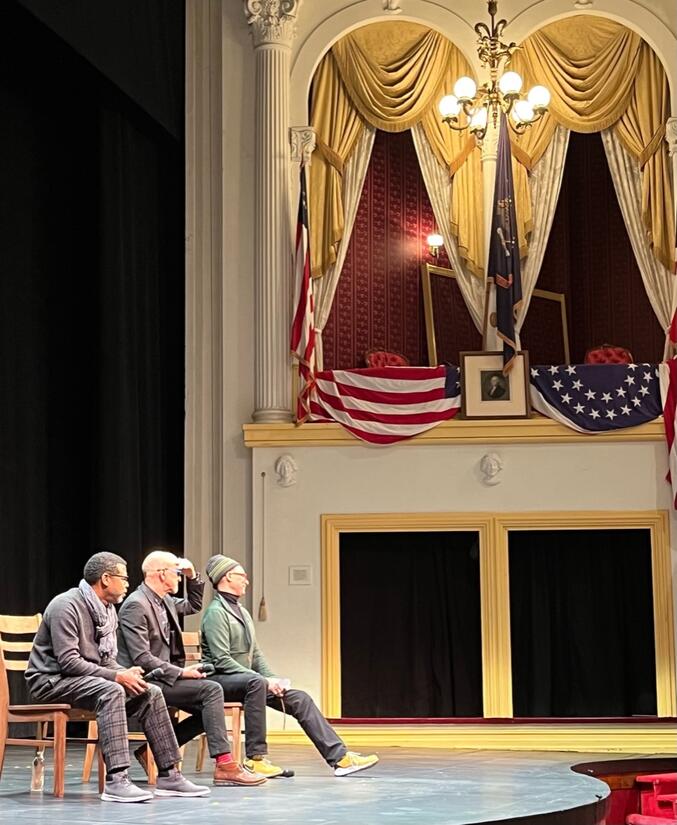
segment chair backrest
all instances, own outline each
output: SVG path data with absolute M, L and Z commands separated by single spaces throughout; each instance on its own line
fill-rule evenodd
M 182 631 L 182 639 L 187 663 L 196 662 L 201 662 L 201 650 L 200 633 L 192 631 Z
M 9 682 L 7 670 L 22 672 L 26 670 L 30 653 L 32 649 L 34 636 L 42 620 L 42 614 L 36 614 L 31 616 L 0 615 L 0 716 L 6 714 L 10 701 Z M 25 637 L 19 640 L 13 640 L 6 637 L 16 637 Z M 6 653 L 12 654 L 8 659 Z
M 13 654 L 10 658 L 4 656 L 6 670 L 25 672 L 33 645 L 33 641 L 42 620 L 42 614 L 39 613 L 31 616 L 0 615 L 0 652 Z M 23 637 L 13 641 L 8 637 Z
M 379 349 L 371 349 L 366 351 L 364 357 L 367 368 L 380 368 L 390 366 L 409 366 L 410 362 L 407 357 L 400 353 Z

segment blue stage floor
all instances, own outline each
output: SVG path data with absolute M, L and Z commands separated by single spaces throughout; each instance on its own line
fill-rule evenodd
M 206 825 L 246 824 L 287 825 L 461 825 L 486 822 L 499 822 L 541 815 L 569 811 L 568 815 L 553 817 L 557 823 L 578 822 L 574 809 L 591 805 L 610 793 L 606 784 L 594 778 L 572 772 L 569 766 L 582 762 L 613 759 L 611 754 L 508 752 L 380 749 L 381 762 L 371 770 L 337 779 L 310 747 L 277 747 L 273 755 L 277 763 L 296 770 L 295 778 L 271 780 L 259 789 L 214 788 L 210 797 L 198 799 L 156 799 L 145 804 L 127 805 L 100 802 L 94 777 L 88 786 L 80 783 L 82 750 L 70 747 L 65 799 L 54 799 L 50 792 L 30 793 L 30 749 L 8 748 L 0 789 L 0 823 L 23 825 L 75 825 L 97 825 L 114 820 L 132 825 L 147 823 Z M 210 774 L 194 774 L 194 752 L 188 751 L 185 773 L 193 780 L 210 779 Z M 51 767 L 49 754 L 44 784 L 51 789 Z M 131 775 L 140 782 L 141 770 L 135 766 Z M 633 758 L 625 754 L 618 759 Z

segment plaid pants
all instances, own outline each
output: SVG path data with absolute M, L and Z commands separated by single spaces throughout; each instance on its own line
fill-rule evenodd
M 147 692 L 138 696 L 128 697 L 122 685 L 100 677 L 44 677 L 34 678 L 30 687 L 32 696 L 40 702 L 66 703 L 75 708 L 95 711 L 98 726 L 100 747 L 108 771 L 126 768 L 130 766 L 127 718 L 133 716 L 139 720 L 159 769 L 168 769 L 180 761 L 180 753 L 163 694 L 159 687 L 151 684 Z

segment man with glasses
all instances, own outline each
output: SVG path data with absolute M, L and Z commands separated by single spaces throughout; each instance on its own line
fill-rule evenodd
M 273 764 L 267 758 L 266 725 L 266 705 L 294 717 L 337 776 L 344 776 L 371 767 L 379 761 L 376 755 L 365 756 L 349 751 L 306 692 L 289 688 L 289 681 L 275 676 L 258 646 L 252 617 L 239 601 L 246 591 L 249 581 L 246 573 L 238 561 L 218 554 L 209 559 L 206 570 L 215 591 L 214 598 L 203 615 L 201 629 L 204 660 L 214 665 L 216 672 L 213 677 L 223 688 L 225 701 L 243 701 L 246 721 L 246 767 L 262 776 L 275 777 L 293 774 Z
M 219 684 L 206 679 L 198 664 L 187 667 L 180 623 L 180 618 L 199 612 L 202 606 L 204 584 L 189 560 L 180 558 L 163 548 L 155 548 L 144 560 L 142 566 L 144 581 L 127 599 L 120 610 L 118 635 L 119 659 L 123 665 L 141 667 L 146 672 L 157 670 L 156 680 L 168 705 L 190 714 L 174 727 L 179 746 L 184 745 L 202 732 L 206 732 L 210 755 L 215 761 L 213 785 L 261 785 L 266 779 L 244 770 L 232 758 L 225 725 L 223 690 Z M 142 745 L 134 754 L 146 769 L 147 745 Z M 178 598 L 179 578 L 182 574 L 186 580 L 186 598 Z
M 152 800 L 153 794 L 134 785 L 129 778 L 128 716 L 135 716 L 141 724 L 158 767 L 156 795 L 190 797 L 208 795 L 211 789 L 189 782 L 176 767 L 180 759 L 179 749 L 161 689 L 144 681 L 141 666 L 124 668 L 117 662 L 117 614 L 114 606 L 123 600 L 129 586 L 125 559 L 112 553 L 100 551 L 86 562 L 80 585 L 56 596 L 48 605 L 35 638 L 25 675 L 32 696 L 39 702 L 67 704 L 96 712 L 99 735 L 99 743 L 106 767 L 106 779 L 102 800 L 125 803 Z

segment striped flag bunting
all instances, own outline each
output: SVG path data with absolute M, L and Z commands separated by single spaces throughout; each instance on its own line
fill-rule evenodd
M 456 415 L 460 408 L 459 368 L 452 366 L 432 367 L 392 367 L 352 370 L 329 370 L 316 373 L 315 381 L 310 393 L 310 416 L 313 421 L 334 421 L 339 423 L 355 436 L 371 444 L 386 445 L 417 435 Z

